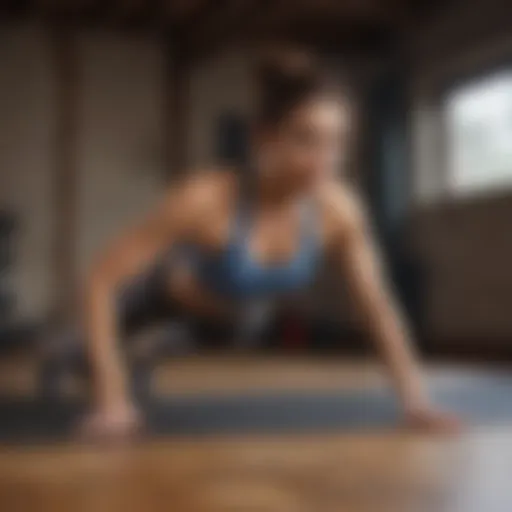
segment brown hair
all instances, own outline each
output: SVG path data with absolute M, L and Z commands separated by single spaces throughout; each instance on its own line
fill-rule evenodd
M 257 123 L 261 126 L 273 126 L 281 122 L 293 109 L 307 101 L 324 96 L 342 96 L 341 80 L 328 67 L 311 53 L 305 50 L 282 48 L 272 48 L 260 53 L 258 69 L 259 103 L 257 113 Z

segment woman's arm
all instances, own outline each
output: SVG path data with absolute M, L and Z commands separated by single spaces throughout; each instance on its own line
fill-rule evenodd
M 118 347 L 118 322 L 116 306 L 118 289 L 126 280 L 144 271 L 156 258 L 158 253 L 169 243 L 173 242 L 174 234 L 165 217 L 164 210 L 154 213 L 138 226 L 132 229 L 109 246 L 100 256 L 97 262 L 93 267 L 86 286 L 85 305 L 85 322 L 87 334 L 89 354 L 93 372 L 93 382 L 96 406 L 104 411 L 127 406 L 130 401 L 125 370 Z
M 408 421 L 419 426 L 453 427 L 454 421 L 432 411 L 413 347 L 409 330 L 403 314 L 395 299 L 382 268 L 381 261 L 372 240 L 368 224 L 362 208 L 355 198 L 347 192 L 341 190 L 336 193 L 331 193 L 329 200 L 329 213 L 332 229 L 329 242 L 346 276 L 350 294 L 355 301 L 367 331 L 375 341 L 383 357 L 400 398 Z
M 207 185 L 204 181 L 199 180 L 174 188 L 159 206 L 138 225 L 116 240 L 102 253 L 92 269 L 86 290 L 86 319 L 88 345 L 93 374 L 96 408 L 103 411 L 125 410 L 131 408 L 131 398 L 129 393 L 125 369 L 118 347 L 118 321 L 116 307 L 116 297 L 119 286 L 132 277 L 141 273 L 149 266 L 154 263 L 159 254 L 175 242 L 190 235 L 200 219 L 200 206 L 205 204 L 204 192 Z

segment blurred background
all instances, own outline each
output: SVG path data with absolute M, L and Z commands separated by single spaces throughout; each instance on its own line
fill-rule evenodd
M 512 349 L 512 3 L 506 0 L 39 0 L 0 0 L 0 446 L 22 434 L 47 441 L 66 437 L 70 412 L 60 403 L 33 400 L 40 390 L 40 349 L 51 327 L 73 320 L 82 283 L 94 254 L 111 238 L 153 206 L 169 183 L 186 172 L 216 163 L 247 164 L 249 126 L 256 99 L 251 48 L 266 41 L 295 42 L 318 51 L 349 80 L 355 95 L 355 138 L 345 173 L 364 195 L 397 293 L 411 320 L 419 349 L 426 360 L 511 362 Z M 299 306 L 275 318 L 258 350 L 242 357 L 227 350 L 228 359 L 174 358 L 157 376 L 152 389 L 177 401 L 154 412 L 149 421 L 158 433 L 195 434 L 277 430 L 378 426 L 378 435 L 360 438 L 326 436 L 267 444 L 259 438 L 238 442 L 196 444 L 170 438 L 169 444 L 115 455 L 71 445 L 56 456 L 54 451 L 2 452 L 0 463 L 0 501 L 13 510 L 134 510 L 211 510 L 320 511 L 511 510 L 510 469 L 502 464 L 512 447 L 510 437 L 512 374 L 493 367 L 483 378 L 476 366 L 459 371 L 426 368 L 447 408 L 479 421 L 504 420 L 505 430 L 488 431 L 455 443 L 413 441 L 381 432 L 389 417 L 378 369 L 356 359 L 368 349 L 340 278 L 325 264 L 318 281 Z M 214 396 L 218 392 L 237 395 L 232 401 Z M 207 345 L 195 339 L 194 351 Z
M 68 314 L 91 258 L 111 237 L 150 208 L 169 181 L 187 170 L 223 161 L 243 165 L 247 158 L 248 125 L 256 94 L 248 46 L 269 40 L 290 41 L 307 45 L 321 53 L 350 80 L 356 95 L 356 135 L 348 172 L 369 202 L 375 226 L 400 296 L 414 324 L 422 351 L 433 354 L 474 355 L 499 359 L 512 354 L 512 239 L 510 235 L 512 168 L 512 42 L 508 33 L 512 13 L 507 1 L 336 0 L 168 0 L 72 0 L 1 1 L 0 52 L 0 193 L 1 221 L 0 346 L 10 350 L 37 332 L 52 318 Z M 323 344 L 347 350 L 358 332 L 349 307 L 337 295 L 342 286 L 327 267 L 309 301 L 309 313 L 300 326 L 302 345 L 311 350 Z

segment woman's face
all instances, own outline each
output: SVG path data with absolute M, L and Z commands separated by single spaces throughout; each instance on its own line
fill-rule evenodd
M 263 166 L 269 172 L 278 173 L 301 188 L 308 188 L 316 184 L 320 181 L 339 172 L 346 149 L 346 142 L 348 138 L 349 118 L 347 105 L 341 101 L 333 98 L 322 99 L 318 98 L 304 103 L 295 109 L 276 127 L 269 130 L 264 137 L 260 149 L 263 159 Z

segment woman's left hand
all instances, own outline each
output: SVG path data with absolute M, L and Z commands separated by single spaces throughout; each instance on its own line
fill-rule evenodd
M 462 421 L 455 416 L 437 410 L 433 408 L 425 407 L 406 411 L 405 416 L 405 422 L 407 427 L 413 430 L 428 433 L 454 435 L 461 433 L 463 426 Z

